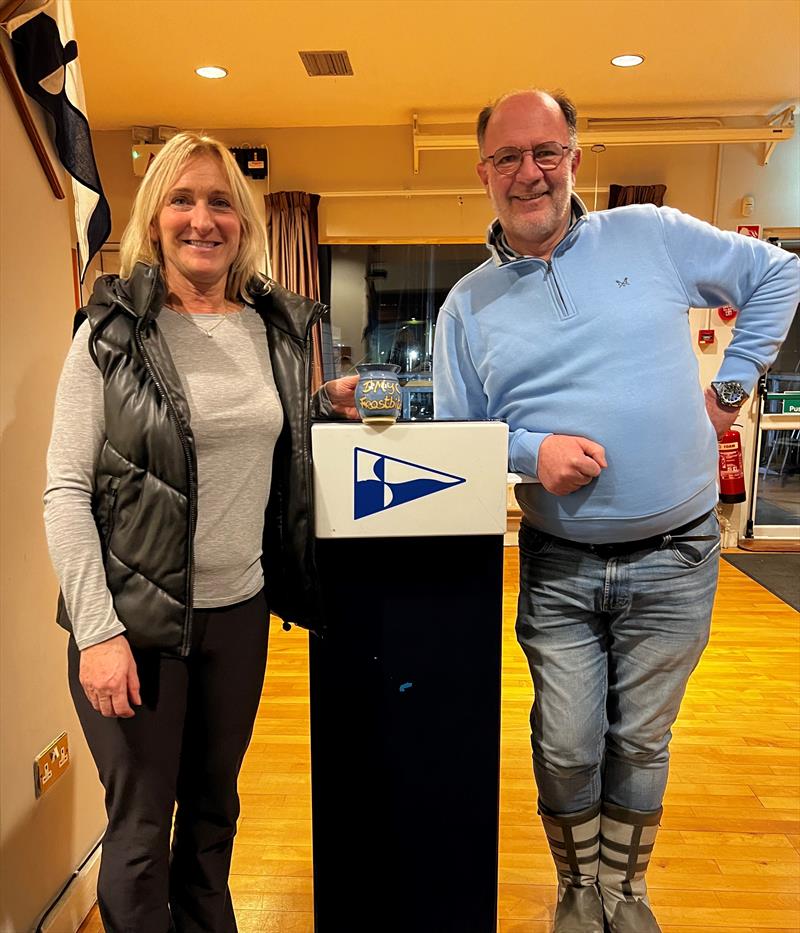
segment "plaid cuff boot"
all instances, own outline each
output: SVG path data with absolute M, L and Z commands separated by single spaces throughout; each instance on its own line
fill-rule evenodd
M 605 915 L 610 933 L 662 933 L 649 906 L 645 877 L 659 826 L 662 809 L 647 812 L 626 809 L 603 801 L 601 817 L 599 881 Z
M 554 814 L 540 802 L 539 811 L 558 874 L 558 900 L 554 918 L 553 933 L 604 933 L 604 924 L 602 903 L 597 885 L 599 857 L 600 803 L 578 813 L 564 814 Z

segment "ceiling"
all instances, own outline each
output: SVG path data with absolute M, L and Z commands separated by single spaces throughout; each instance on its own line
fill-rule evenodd
M 573 98 L 584 116 L 764 115 L 795 101 L 800 93 L 800 4 L 795 0 L 220 0 L 71 0 L 90 121 L 95 129 L 118 129 L 138 124 L 225 128 L 410 124 L 414 111 L 428 124 L 471 119 L 482 105 L 508 89 L 533 86 L 561 87 Z M 301 50 L 348 50 L 354 77 L 308 77 L 297 54 Z M 632 51 L 646 56 L 643 66 L 621 70 L 608 64 L 612 56 Z M 203 64 L 223 65 L 231 74 L 217 82 L 196 77 L 193 69 Z

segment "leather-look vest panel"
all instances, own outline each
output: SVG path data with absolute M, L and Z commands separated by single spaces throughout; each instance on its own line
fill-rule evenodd
M 196 502 L 195 457 L 183 393 L 174 394 L 180 384 L 167 349 L 153 320 L 139 320 L 118 305 L 116 315 L 104 316 L 102 326 L 94 327 L 91 340 L 94 357 L 103 377 L 106 441 L 99 456 L 95 476 L 96 520 L 105 545 L 106 578 L 118 616 L 125 626 L 130 642 L 140 648 L 156 646 L 171 652 L 183 653 L 188 646 L 191 594 L 192 502 Z M 100 528 L 101 516 L 105 518 L 106 528 Z
M 272 612 L 284 619 L 304 627 L 319 630 L 321 626 L 321 611 L 316 581 L 314 537 L 310 499 L 313 487 L 310 447 L 310 415 L 306 385 L 310 383 L 308 348 L 284 332 L 268 325 L 269 340 L 273 373 L 284 411 L 284 426 L 275 448 L 272 485 L 265 522 L 262 557 L 269 606 Z M 307 495 L 297 495 L 297 489 L 308 489 Z
M 166 346 L 153 320 L 138 318 L 119 303 L 112 306 L 88 306 L 86 312 L 91 326 L 90 351 L 103 377 L 105 438 L 95 469 L 93 512 L 103 550 L 107 582 L 117 614 L 132 645 L 141 648 L 157 647 L 169 653 L 184 654 L 188 648 L 191 605 L 193 511 L 196 500 L 196 461 L 185 399 Z M 68 621 L 62 604 L 58 621 Z
M 136 338 L 137 320 L 120 308 L 119 313 L 92 334 L 92 348 L 99 369 L 103 376 L 106 435 L 116 451 L 132 464 L 147 464 L 148 469 L 168 485 L 188 496 L 187 457 L 179 431 L 187 432 L 189 425 L 188 409 L 183 401 L 183 390 L 177 377 L 171 378 L 174 367 L 168 348 L 153 320 L 142 324 L 140 342 Z M 139 345 L 147 356 L 145 360 Z

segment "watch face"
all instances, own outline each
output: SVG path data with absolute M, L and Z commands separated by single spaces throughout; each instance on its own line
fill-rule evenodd
M 719 400 L 724 405 L 735 407 L 740 406 L 746 399 L 748 394 L 740 383 L 736 382 L 717 382 L 712 384 Z

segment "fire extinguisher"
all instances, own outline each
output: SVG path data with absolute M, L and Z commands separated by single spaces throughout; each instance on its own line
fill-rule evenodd
M 731 428 L 722 434 L 718 439 L 719 457 L 719 483 L 720 489 L 719 498 L 722 503 L 737 503 L 745 501 L 746 497 L 744 475 L 741 438 L 739 432 Z

